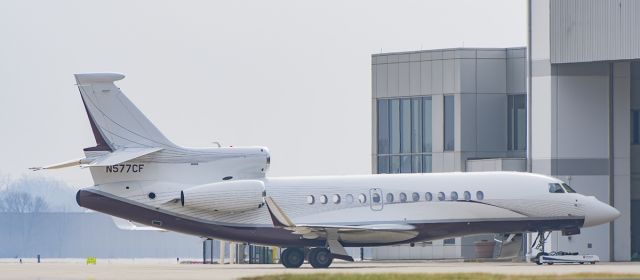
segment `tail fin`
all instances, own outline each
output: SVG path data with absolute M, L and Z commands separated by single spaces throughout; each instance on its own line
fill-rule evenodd
M 97 146 L 85 149 L 85 151 L 113 151 L 125 148 L 138 148 L 157 147 L 164 148 L 176 146 L 163 135 L 144 115 L 120 90 L 113 82 L 123 79 L 125 75 L 109 73 L 92 73 L 90 74 L 76 74 L 75 76 L 80 93 L 89 118 L 96 141 Z

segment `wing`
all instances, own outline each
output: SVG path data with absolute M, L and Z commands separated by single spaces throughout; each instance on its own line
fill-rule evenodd
M 392 224 L 388 223 L 382 224 L 350 225 L 310 224 L 295 224 L 284 212 L 277 204 L 272 197 L 266 197 L 265 201 L 273 223 L 275 227 L 285 228 L 294 234 L 298 234 L 307 239 L 323 238 L 327 240 L 327 244 L 334 257 L 353 261 L 339 241 L 352 240 L 359 240 L 363 241 L 374 240 L 384 240 L 394 242 L 408 240 L 418 235 L 415 226 L 403 223 Z

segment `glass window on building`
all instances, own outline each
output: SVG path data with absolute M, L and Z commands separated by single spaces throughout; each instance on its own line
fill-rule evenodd
M 413 155 L 412 158 L 412 173 L 419 173 L 423 172 L 422 169 L 422 160 L 420 155 Z
M 400 108 L 401 116 L 400 120 L 401 134 L 401 153 L 411 153 L 411 100 L 406 98 L 400 100 Z
M 522 94 L 516 95 L 508 95 L 508 150 L 525 150 L 526 148 L 526 100 L 526 95 Z
M 402 155 L 401 158 L 401 173 L 411 173 L 412 171 L 411 160 L 411 156 L 409 155 Z
M 389 154 L 390 149 L 389 136 L 389 101 L 386 99 L 378 99 L 377 102 L 377 148 L 378 154 Z
M 639 145 L 640 143 L 640 110 L 636 109 L 632 109 L 631 112 L 631 144 L 634 145 Z
M 378 170 L 377 174 L 386 174 L 390 173 L 390 157 L 388 156 L 378 156 L 377 166 Z
M 423 106 L 422 107 L 422 119 L 423 119 L 422 123 L 423 127 L 422 132 L 422 152 L 432 152 L 432 101 L 431 97 L 426 97 L 422 99 Z
M 401 172 L 400 163 L 400 156 L 391 156 L 391 160 L 390 171 L 389 173 L 399 173 Z
M 455 144 L 455 105 L 454 100 L 455 102 L 454 96 L 450 95 L 451 96 L 444 96 L 444 151 L 453 151 Z
M 412 98 L 411 101 L 411 153 L 422 153 L 422 126 L 423 128 L 422 119 L 422 102 L 421 98 Z
M 395 154 L 400 153 L 400 100 L 394 99 L 389 101 L 390 120 L 390 124 L 389 128 L 390 132 L 390 153 Z
M 422 160 L 422 172 L 425 173 L 431 173 L 432 171 L 432 155 L 423 155 Z

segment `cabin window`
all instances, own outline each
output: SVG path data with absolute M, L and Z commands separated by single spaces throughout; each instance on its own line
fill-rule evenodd
M 315 199 L 313 195 L 308 195 L 310 196 L 307 196 L 306 200 L 309 205 L 310 203 L 310 205 L 315 203 Z
M 455 239 L 456 238 L 451 238 L 447 239 L 444 239 L 443 242 L 444 245 L 454 245 L 456 244 Z
M 151 199 L 155 199 L 156 198 L 156 194 L 154 192 L 150 192 L 148 195 L 149 198 Z
M 450 200 L 454 201 L 458 200 L 458 193 L 455 191 L 453 191 L 452 193 L 451 191 Z
M 445 200 L 445 196 L 444 192 L 439 192 L 438 195 L 438 200 L 443 201 Z
M 392 203 L 394 200 L 394 195 L 391 193 L 387 193 L 386 198 L 387 203 Z
M 562 185 L 567 193 L 575 193 L 577 192 L 568 185 L 569 184 L 564 183 Z
M 471 199 L 471 195 L 469 191 L 465 191 L 464 194 L 464 198 L 466 201 L 470 201 Z
M 366 203 L 367 200 L 366 195 L 361 193 L 360 195 L 359 193 L 358 200 L 361 205 L 362 204 Z
M 412 195 L 412 199 L 415 203 L 416 202 L 420 200 L 420 196 L 419 193 L 415 192 L 413 192 Z
M 340 195 L 339 194 L 335 194 L 332 196 L 332 200 L 334 204 L 336 204 L 340 203 L 341 199 Z
M 404 202 L 403 203 L 407 201 L 407 195 L 403 192 L 401 192 L 399 196 L 400 200 L 400 202 Z
M 426 192 L 425 195 L 425 200 L 428 201 L 432 201 L 433 197 L 431 193 L 430 192 Z
M 325 195 L 321 195 L 320 198 L 320 203 L 325 204 L 327 203 L 327 196 Z
M 477 191 L 476 194 L 476 199 L 479 200 L 479 201 L 484 199 L 484 193 L 481 191 Z
M 564 193 L 564 191 L 561 186 L 560 184 L 556 183 L 550 183 L 549 186 L 549 192 L 552 193 Z
M 352 194 L 347 194 L 345 197 L 345 199 L 346 203 L 351 204 L 354 202 L 354 198 Z
M 372 196 L 372 201 L 375 203 L 379 203 L 381 202 L 381 198 L 379 194 L 377 193 L 373 193 Z

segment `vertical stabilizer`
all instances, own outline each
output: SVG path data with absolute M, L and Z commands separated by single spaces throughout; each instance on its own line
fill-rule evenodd
M 92 73 L 90 74 L 76 74 L 75 76 L 80 93 L 87 112 L 96 141 L 98 146 L 84 150 L 107 151 L 113 151 L 125 148 L 141 148 L 156 147 L 163 148 L 176 147 L 173 143 L 167 139 L 117 87 L 114 82 L 122 79 L 126 76 L 121 74 L 105 73 Z

